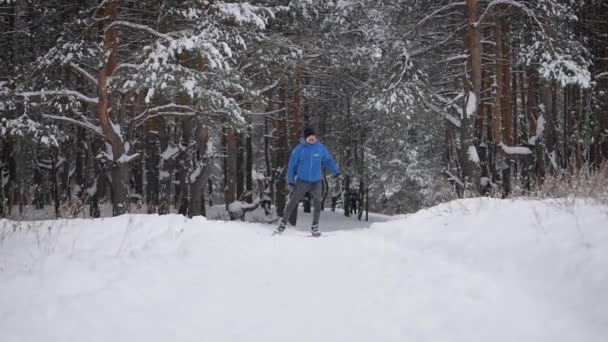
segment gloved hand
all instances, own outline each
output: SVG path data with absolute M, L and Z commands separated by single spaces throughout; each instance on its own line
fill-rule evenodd
M 288 184 L 288 189 L 289 193 L 293 192 L 295 188 L 295 184 L 290 184 L 292 183 Z
M 342 177 L 341 173 L 335 173 L 337 174 L 333 174 L 332 177 L 333 179 L 340 180 Z

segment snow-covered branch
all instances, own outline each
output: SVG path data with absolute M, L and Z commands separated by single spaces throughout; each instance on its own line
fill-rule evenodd
M 452 181 L 457 184 L 462 188 L 466 187 L 465 186 L 464 184 L 460 179 L 460 178 L 456 176 L 449 171 L 448 170 L 444 170 L 443 172 L 446 176 L 448 180 L 448 181 Z
M 286 109 L 283 107 L 280 108 L 269 112 L 252 112 L 248 110 L 243 110 L 243 114 L 248 115 L 262 115 L 260 116 L 266 115 L 270 115 L 278 113 L 283 111 Z
M 520 8 L 523 11 L 531 18 L 535 21 L 544 35 L 545 33 L 543 25 L 530 8 L 523 4 L 519 1 L 511 0 L 494 0 L 489 3 L 485 10 L 476 23 L 474 23 L 474 26 L 477 27 L 482 23 L 485 17 L 488 13 L 490 9 L 497 5 L 503 4 L 510 5 Z
M 436 48 L 446 43 L 451 42 L 453 41 L 454 37 L 460 30 L 459 28 L 459 30 L 455 30 L 445 39 L 441 41 L 431 45 L 429 45 L 421 49 L 416 50 L 410 53 L 410 57 L 413 58 Z M 460 27 L 464 29 L 465 26 Z
M 255 94 L 258 95 L 262 94 L 272 89 L 276 88 L 282 79 L 283 78 L 280 78 L 276 80 L 276 81 L 269 85 L 261 89 L 257 90 L 254 91 Z
M 461 128 L 461 119 L 458 118 L 448 113 L 444 113 L 444 116 L 448 122 L 457 128 Z
M 157 113 L 150 115 L 149 114 L 146 118 L 146 120 L 149 119 L 162 116 L 181 116 L 188 117 L 193 116 L 197 113 L 193 112 L 157 112 Z
M 140 114 L 132 119 L 131 121 L 137 123 L 137 125 L 146 120 L 150 118 L 164 115 L 181 116 L 191 116 L 196 114 L 196 111 L 189 106 L 184 105 L 180 105 L 173 103 L 163 105 L 146 109 Z M 178 109 L 185 110 L 185 112 L 178 112 L 172 111 L 164 112 L 162 111 L 168 109 Z
M 126 69 L 138 69 L 139 65 L 130 63 L 119 63 L 115 69 L 113 73 L 113 75 L 117 73 L 119 70 Z
M 117 163 L 122 164 L 127 164 L 136 159 L 141 157 L 141 155 L 140 153 L 136 153 L 129 155 L 128 155 L 125 153 L 123 153 L 116 161 Z
M 85 128 L 89 129 L 91 131 L 101 137 L 104 138 L 104 136 L 102 132 L 100 127 L 92 124 L 90 122 L 82 121 L 67 117 L 63 116 L 59 116 L 46 114 L 43 114 L 43 117 L 49 119 L 66 122 L 69 123 Z
M 514 146 L 508 146 L 503 143 L 501 143 L 497 146 L 501 147 L 502 150 L 505 154 L 510 155 L 532 155 L 533 151 L 529 148 L 524 146 L 518 146 L 512 147 Z
M 150 27 L 145 25 L 139 24 L 134 23 L 126 21 L 114 21 L 104 29 L 107 31 L 117 26 L 120 26 L 132 28 L 140 30 L 146 31 L 160 38 L 162 38 L 167 40 L 171 40 L 174 39 L 170 36 L 157 31 Z
M 97 86 L 98 83 L 96 78 L 94 77 L 88 72 L 75 63 L 73 62 L 71 62 L 68 64 L 83 76 Z
M 464 2 L 458 2 L 456 3 L 452 3 L 438 9 L 430 14 L 414 25 L 404 36 L 405 37 L 409 36 L 412 32 L 413 32 L 420 26 L 432 18 L 436 15 L 442 12 L 458 6 L 464 6 L 467 4 Z
M 450 62 L 455 61 L 464 60 L 468 58 L 469 58 L 469 54 L 459 54 L 461 55 L 457 55 L 449 57 L 441 61 L 442 62 Z
M 48 95 L 72 96 L 77 98 L 84 102 L 91 104 L 98 104 L 98 99 L 96 96 L 95 98 L 89 97 L 77 91 L 69 90 L 51 90 L 47 91 L 40 91 L 26 92 L 18 93 L 17 95 L 27 98 L 28 97 L 42 97 Z

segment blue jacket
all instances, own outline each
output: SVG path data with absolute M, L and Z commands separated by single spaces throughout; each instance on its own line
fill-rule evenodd
M 308 182 L 317 182 L 321 180 L 322 176 L 322 167 L 324 166 L 328 167 L 333 174 L 339 174 L 340 172 L 329 153 L 323 144 L 316 142 L 313 144 L 308 144 L 302 140 L 293 151 L 288 164 L 287 179 L 289 184 L 295 184 L 296 179 Z

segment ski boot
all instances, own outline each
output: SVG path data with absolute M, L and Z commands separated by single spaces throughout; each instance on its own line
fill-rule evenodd
M 285 223 L 281 221 L 279 225 L 275 231 L 274 231 L 272 235 L 280 235 L 286 229 L 286 225 Z
M 321 232 L 319 231 L 318 224 L 313 224 L 311 227 L 311 235 L 314 237 L 319 237 L 321 236 Z

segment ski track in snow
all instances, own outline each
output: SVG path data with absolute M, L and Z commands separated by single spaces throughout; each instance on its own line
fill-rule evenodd
M 176 215 L 156 216 L 130 215 L 109 219 L 23 222 L 0 221 L 0 322 L 0 340 L 4 342 L 23 341 L 470 341 L 608 341 L 608 234 L 606 208 L 578 202 L 567 209 L 547 202 L 477 199 L 459 201 L 374 224 L 369 228 L 355 219 L 324 212 L 320 227 L 329 234 L 320 239 L 303 237 L 310 224 L 310 215 L 299 213 L 298 226 L 277 237 L 270 237 L 274 225 L 189 219 Z M 374 215 L 375 222 L 388 218 Z

